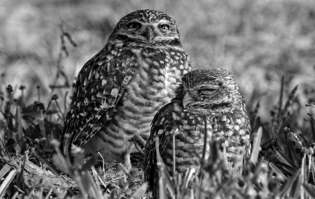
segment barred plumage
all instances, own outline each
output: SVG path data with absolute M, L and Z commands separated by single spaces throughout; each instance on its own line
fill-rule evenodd
M 70 110 L 65 121 L 65 137 L 64 152 L 68 155 L 72 144 L 85 148 L 86 153 L 95 154 L 100 151 L 106 161 L 125 161 L 126 166 L 130 166 L 128 154 L 131 144 L 130 140 L 136 137 L 144 145 L 149 136 L 151 120 L 160 107 L 170 101 L 175 95 L 175 89 L 179 83 L 182 76 L 190 70 L 187 56 L 183 50 L 175 21 L 163 12 L 152 10 L 138 10 L 127 15 L 119 21 L 104 48 L 84 65 L 78 76 L 73 95 Z
M 181 86 L 179 87 L 177 95 L 170 103 L 162 107 L 153 120 L 150 137 L 147 143 L 145 151 L 146 155 L 144 164 L 145 176 L 156 198 L 157 196 L 159 174 L 158 176 L 155 142 L 157 136 L 159 139 L 159 151 L 168 171 L 170 175 L 173 175 L 173 163 L 175 162 L 175 168 L 177 172 L 182 174 L 186 171 L 193 168 L 199 169 L 201 165 L 201 161 L 206 161 L 211 156 L 210 149 L 210 142 L 214 141 L 218 143 L 223 152 L 226 163 L 232 173 L 241 173 L 243 168 L 243 161 L 250 151 L 250 126 L 243 99 L 238 90 L 238 87 L 230 74 L 225 69 L 215 69 L 211 70 L 197 70 L 190 72 L 183 77 Z M 173 139 L 175 139 L 175 149 L 173 143 Z M 175 160 L 173 154 L 175 151 Z M 207 140 L 205 141 L 205 134 Z

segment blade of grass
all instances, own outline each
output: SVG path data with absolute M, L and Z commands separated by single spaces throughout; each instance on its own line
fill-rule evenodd
M 306 194 L 309 194 L 307 195 L 311 198 L 315 198 L 315 186 L 312 184 L 308 183 L 304 183 L 303 186 L 304 189 Z
M 53 191 L 52 187 L 47 194 L 45 198 L 46 199 L 52 198 L 50 197 Z
M 208 138 L 207 139 L 208 134 L 207 127 L 207 117 L 204 117 L 204 137 L 203 148 L 202 155 L 201 166 L 203 169 L 206 160 L 205 159 L 207 146 L 208 142 L 207 140 Z
M 284 115 L 284 114 L 292 103 L 293 100 L 296 94 L 298 87 L 298 85 L 296 85 L 291 91 L 289 94 L 288 98 L 285 104 L 283 109 L 282 110 L 282 115 Z
M 173 172 L 173 176 L 175 177 L 176 176 L 176 148 L 175 139 L 176 139 L 175 137 L 178 132 L 178 129 L 176 129 L 174 134 L 172 136 L 172 154 L 173 166 L 172 165 Z M 175 181 L 177 179 L 175 178 L 174 177 Z
M 284 198 L 286 196 L 290 196 L 287 194 L 290 194 L 291 190 L 291 188 L 296 180 L 300 176 L 301 170 L 299 169 L 293 176 L 287 179 L 287 181 L 284 186 L 280 193 L 279 192 L 280 198 Z
M 297 187 L 300 191 L 300 198 L 303 199 L 305 198 L 304 195 L 305 197 L 303 185 L 305 183 L 305 179 L 307 175 L 306 172 L 307 172 L 306 165 L 306 157 L 307 157 L 305 153 L 304 154 L 304 155 L 302 159 L 301 170 L 301 174 L 299 180 L 299 187 Z M 295 195 L 297 198 L 297 193 Z
M 165 166 L 162 160 L 159 150 L 159 139 L 157 136 L 155 139 L 155 144 L 156 154 L 157 164 L 159 176 L 158 182 L 159 188 L 158 186 L 159 199 L 166 199 L 166 191 L 165 178 L 165 174 L 164 169 L 165 171 Z
M 313 141 L 315 141 L 315 122 L 313 114 L 309 113 L 308 112 L 308 116 L 310 117 L 310 124 L 312 135 Z
M 156 158 L 157 162 L 156 164 L 158 169 L 158 173 L 159 177 L 158 182 L 159 188 L 158 186 L 159 199 L 167 199 L 166 190 L 168 190 L 172 198 L 176 198 L 176 190 L 171 182 L 170 177 L 167 171 L 159 150 L 159 137 L 156 137 L 155 140 Z M 174 177 L 175 179 L 175 176 Z
M 1 168 L 0 173 L 0 179 L 1 179 L 10 171 L 11 167 L 7 164 L 6 164 Z
M 277 118 L 278 122 L 279 121 L 282 110 L 283 99 L 284 85 L 284 76 L 282 76 L 281 79 L 280 89 L 280 93 L 278 105 Z
M 6 177 L 0 186 L 0 198 L 3 198 L 4 195 L 11 182 L 12 182 L 15 177 L 17 173 L 17 170 L 14 168 L 13 168 Z
M 254 138 L 252 153 L 251 152 L 250 161 L 251 163 L 256 164 L 258 160 L 260 149 L 261 151 L 261 147 L 260 144 L 261 146 L 262 132 L 262 127 L 258 127 L 260 128 L 258 129 L 256 134 Z
M 134 199 L 139 199 L 143 198 L 148 188 L 148 183 L 146 182 L 144 183 L 132 194 L 131 198 Z

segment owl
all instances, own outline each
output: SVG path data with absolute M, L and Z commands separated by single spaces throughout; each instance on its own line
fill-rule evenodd
M 123 162 L 127 168 L 131 168 L 130 153 L 135 143 L 143 148 L 150 133 L 150 124 L 157 111 L 175 96 L 175 90 L 184 74 L 191 70 L 188 58 L 182 46 L 178 29 L 175 20 L 166 14 L 160 11 L 146 9 L 132 12 L 120 19 L 109 38 L 105 47 L 87 62 L 80 71 L 75 84 L 70 107 L 65 120 L 63 149 L 65 154 L 71 157 L 73 147 L 80 147 L 88 155 L 101 154 L 104 160 L 108 162 Z
M 176 96 L 172 101 L 161 108 L 153 119 L 151 133 L 145 148 L 145 156 L 144 169 L 145 177 L 148 182 L 156 198 L 159 177 L 156 150 L 158 147 L 161 158 L 165 165 L 167 172 L 171 177 L 174 173 L 183 174 L 190 169 L 200 170 L 201 164 L 211 158 L 210 146 L 210 142 L 219 144 L 219 150 L 222 151 L 224 161 L 230 172 L 236 174 L 241 173 L 243 168 L 243 162 L 248 156 L 250 152 L 250 133 L 251 129 L 243 98 L 239 92 L 239 88 L 229 72 L 224 69 L 213 69 L 211 70 L 195 70 L 190 72 L 183 76 L 182 83 L 177 90 Z M 157 146 L 155 146 L 157 137 L 159 141 Z

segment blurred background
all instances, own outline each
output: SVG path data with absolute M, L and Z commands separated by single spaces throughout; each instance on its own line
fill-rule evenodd
M 0 0 L 0 84 L 2 91 L 9 82 L 19 95 L 19 85 L 25 85 L 29 100 L 34 100 L 37 85 L 39 85 L 41 94 L 45 96 L 50 92 L 49 84 L 58 82 L 62 84 L 68 81 L 70 85 L 83 64 L 103 47 L 114 26 L 121 17 L 134 10 L 145 8 L 158 9 L 164 11 L 175 18 L 179 27 L 184 46 L 191 58 L 194 68 L 204 68 L 223 67 L 229 70 L 234 74 L 249 105 L 253 106 L 258 100 L 264 108 L 260 110 L 260 115 L 264 118 L 268 117 L 270 107 L 279 97 L 281 76 L 285 77 L 285 87 L 286 91 L 299 84 L 299 102 L 304 105 L 315 99 L 315 1 L 311 0 L 201 0 L 197 1 L 169 0 L 158 0 L 154 1 L 140 0 L 132 0 L 128 1 L 116 0 Z

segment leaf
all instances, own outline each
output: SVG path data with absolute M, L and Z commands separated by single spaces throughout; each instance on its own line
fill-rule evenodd
M 261 149 L 261 145 L 262 131 L 262 127 L 259 127 L 259 128 L 254 138 L 253 147 L 252 154 L 251 152 L 250 162 L 253 162 L 251 163 L 256 164 L 259 156 L 259 153 Z
M 159 188 L 158 186 L 159 192 L 158 190 L 159 195 L 159 199 L 166 199 L 166 190 L 168 190 L 170 194 L 171 196 L 172 194 L 172 198 L 175 198 L 175 189 L 172 183 L 171 182 L 170 177 L 167 171 L 159 150 L 159 137 L 156 137 L 155 140 L 156 157 L 157 161 L 158 173 L 159 177 L 158 182 Z
M 14 168 L 13 168 L 6 177 L 3 181 L 1 185 L 0 186 L 0 198 L 3 198 L 4 195 L 11 182 L 13 181 L 17 173 L 17 170 Z
M 299 169 L 295 174 L 295 175 L 290 178 L 289 177 L 285 185 L 280 194 L 282 198 L 283 197 L 286 196 L 290 196 L 294 194 L 296 189 L 291 187 L 296 187 L 296 181 L 299 180 L 300 174 L 301 174 L 301 170 Z
M 10 171 L 11 167 L 7 164 L 6 164 L 1 168 L 0 173 L 0 179 L 1 179 Z
M 139 199 L 143 198 L 148 188 L 148 183 L 146 182 L 144 183 L 132 194 L 131 198 L 134 199 Z
M 315 186 L 311 184 L 307 183 L 305 183 L 304 182 L 303 187 L 305 191 L 309 196 L 311 198 L 315 198 Z

